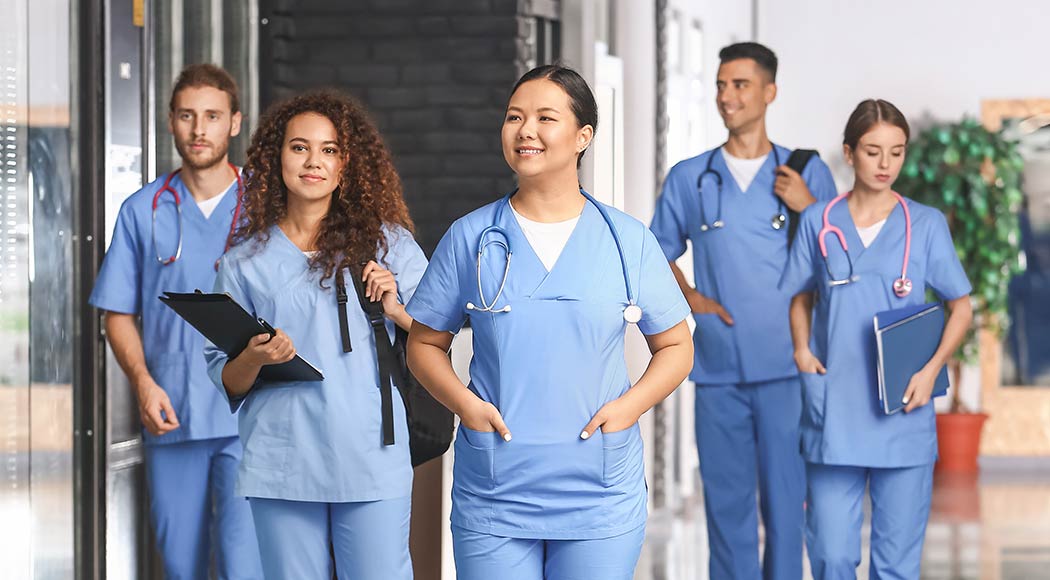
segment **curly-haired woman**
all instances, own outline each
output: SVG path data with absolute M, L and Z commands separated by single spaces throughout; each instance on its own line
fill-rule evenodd
M 206 351 L 209 373 L 234 408 L 242 403 L 238 429 L 245 449 L 236 484 L 240 495 L 249 498 L 267 578 L 331 579 L 330 544 L 334 549 L 339 578 L 404 579 L 412 577 L 408 543 L 412 475 L 404 410 L 399 396 L 392 395 L 394 444 L 384 444 L 380 386 L 373 331 L 355 296 L 351 275 L 361 279 L 366 298 L 381 302 L 390 321 L 407 330 L 412 322 L 402 304 L 410 298 L 428 263 L 411 234 L 412 225 L 389 153 L 360 104 L 337 93 L 320 92 L 300 96 L 274 106 L 263 118 L 248 151 L 243 221 L 235 234 L 235 244 L 221 261 L 214 290 L 229 293 L 248 310 L 280 327 L 274 337 L 259 335 L 233 360 L 210 344 Z M 268 383 L 257 379 L 262 366 L 289 361 L 297 351 L 324 371 L 324 381 Z M 341 282 L 351 299 L 346 304 L 349 341 L 341 335 L 337 287 Z

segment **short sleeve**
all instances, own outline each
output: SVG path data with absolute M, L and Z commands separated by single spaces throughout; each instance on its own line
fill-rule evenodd
M 141 310 L 142 251 L 135 234 L 134 216 L 129 200 L 125 202 L 119 211 L 109 249 L 107 251 L 88 302 L 97 308 L 108 311 L 126 314 L 139 314 Z
M 971 294 L 972 288 L 957 254 L 945 217 L 941 213 L 934 210 L 936 214 L 932 222 L 926 261 L 926 283 L 942 300 L 949 301 Z
M 814 156 L 803 170 L 802 176 L 812 194 L 818 202 L 831 200 L 838 195 L 836 186 L 831 171 L 825 162 L 818 156 Z
M 680 257 L 685 252 L 688 229 L 683 187 L 684 179 L 680 167 L 676 166 L 668 174 L 664 182 L 662 191 L 656 202 L 655 211 L 650 228 L 663 253 L 665 261 L 673 261 Z
M 646 335 L 654 335 L 668 330 L 687 318 L 690 314 L 690 309 L 672 272 L 667 258 L 653 233 L 643 228 L 641 264 L 638 280 L 637 304 L 642 310 L 642 317 L 638 324 L 639 330 Z
M 458 221 L 448 230 L 439 243 L 409 301 L 406 308 L 409 315 L 416 321 L 436 330 L 457 333 L 467 321 L 460 282 L 456 232 L 459 227 Z
M 781 291 L 785 291 L 791 296 L 816 289 L 816 257 L 820 255 L 817 249 L 818 242 L 817 238 L 818 232 L 816 225 L 817 221 L 816 217 L 822 210 L 825 204 L 814 204 L 802 212 L 800 226 L 789 253 L 788 260 L 779 282 L 778 287 Z
M 213 289 L 215 293 L 227 293 L 248 312 L 254 313 L 255 309 L 248 296 L 237 279 L 236 270 L 227 255 L 221 258 Z M 236 412 L 245 397 L 231 398 L 225 388 L 222 379 L 222 372 L 230 357 L 210 341 L 204 340 L 204 356 L 206 361 L 208 376 L 229 404 L 231 412 Z
M 384 260 L 386 266 L 395 276 L 397 282 L 399 299 L 403 305 L 410 301 L 416 290 L 428 264 L 426 257 L 411 233 L 406 229 L 400 226 L 390 226 L 387 235 L 388 252 Z

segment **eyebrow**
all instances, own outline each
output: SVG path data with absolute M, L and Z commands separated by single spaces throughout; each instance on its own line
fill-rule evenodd
M 289 142 L 296 142 L 296 141 L 308 144 L 311 142 L 305 138 L 301 137 L 294 137 L 289 139 Z M 322 145 L 329 145 L 329 144 L 338 146 L 338 142 L 333 140 L 327 140 L 322 142 Z
M 180 108 L 176 109 L 176 113 L 196 113 L 197 111 L 193 109 L 187 108 Z M 223 114 L 226 112 L 222 110 L 208 109 L 203 112 L 206 113 L 212 113 Z
M 537 112 L 552 112 L 560 114 L 562 112 L 556 108 L 552 107 L 542 107 L 537 110 Z M 515 106 L 509 106 L 507 111 L 525 112 L 522 108 Z

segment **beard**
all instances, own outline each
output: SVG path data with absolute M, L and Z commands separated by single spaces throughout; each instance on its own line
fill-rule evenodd
M 182 160 L 184 166 L 188 167 L 194 170 L 202 170 L 209 169 L 223 162 L 228 152 L 229 146 L 229 141 L 228 139 L 220 144 L 216 144 L 211 142 L 205 142 L 212 146 L 198 154 L 193 152 L 190 148 L 193 142 L 182 142 L 176 140 L 175 145 L 178 153 Z

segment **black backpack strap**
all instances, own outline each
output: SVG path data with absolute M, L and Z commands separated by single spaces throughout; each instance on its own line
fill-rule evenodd
M 819 157 L 819 153 L 815 150 L 809 149 L 797 149 L 792 152 L 787 160 L 786 165 L 793 170 L 801 175 L 808 164 L 813 157 Z M 799 223 L 799 213 L 788 208 L 788 249 L 790 250 L 796 236 Z
M 347 304 L 348 300 L 348 295 L 346 289 L 345 280 L 341 269 L 336 272 L 336 289 L 340 330 L 343 352 L 348 353 L 352 352 L 352 348 L 348 324 Z
M 395 444 L 392 393 L 392 380 L 402 384 L 400 369 L 397 356 L 386 329 L 386 320 L 381 302 L 372 302 L 365 297 L 363 284 L 358 274 L 351 271 L 354 286 L 362 309 L 366 315 L 372 328 L 375 340 L 380 384 L 383 445 L 391 445 Z

